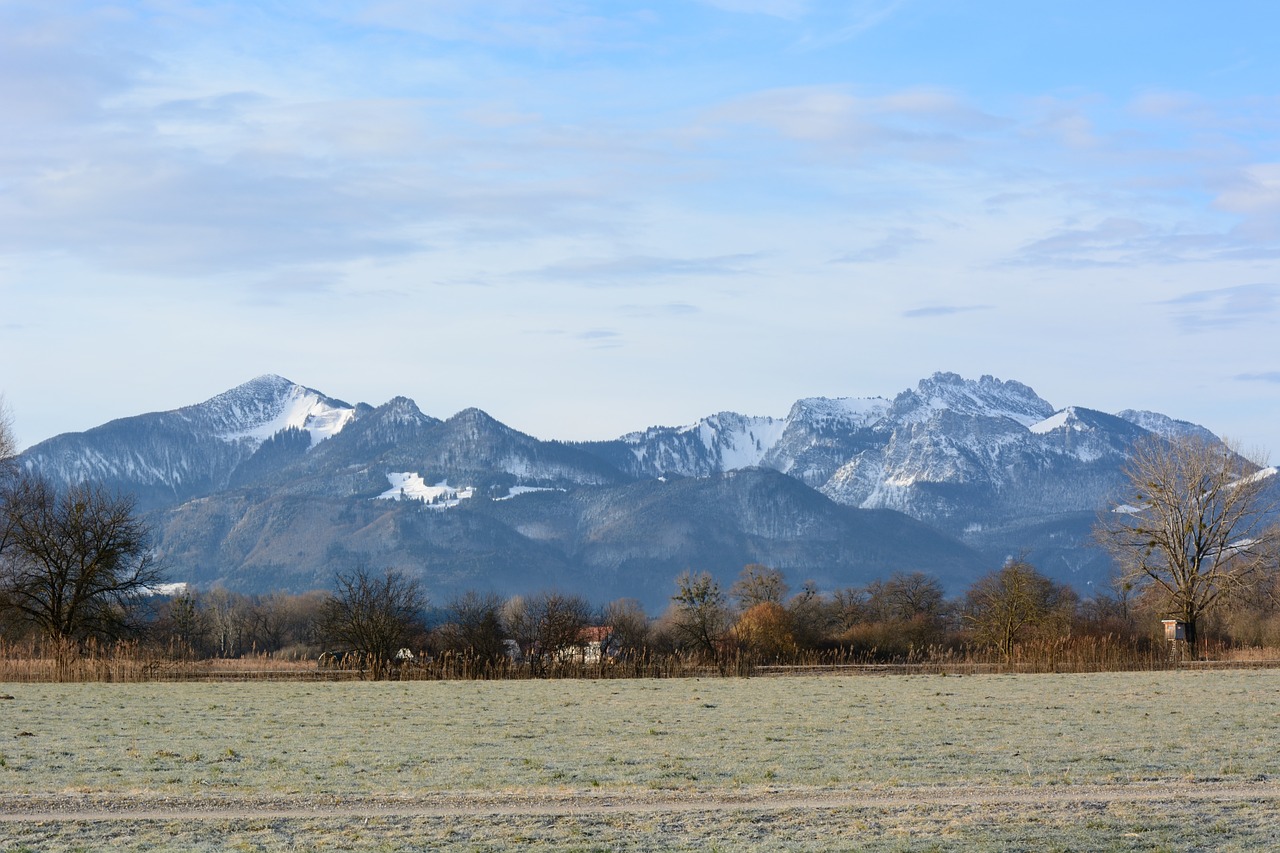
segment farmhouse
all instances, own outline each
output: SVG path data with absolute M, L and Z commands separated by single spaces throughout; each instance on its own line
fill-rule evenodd
M 613 629 L 608 626 L 588 626 L 579 631 L 578 644 L 572 651 L 581 655 L 580 661 L 585 664 L 594 664 L 606 659 L 610 661 L 616 658 L 618 651 Z

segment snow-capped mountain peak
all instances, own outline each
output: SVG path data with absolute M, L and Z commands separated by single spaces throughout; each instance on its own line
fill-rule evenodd
M 1041 398 L 1028 386 L 1016 381 L 1003 381 L 986 374 L 976 381 L 964 379 L 955 373 L 939 373 L 919 382 L 917 389 L 902 392 L 893 402 L 892 413 L 896 420 L 906 423 L 919 423 L 932 419 L 938 412 L 949 411 L 961 415 L 1009 419 L 1028 427 L 1051 416 L 1055 410 L 1053 406 Z
M 24 455 L 26 465 L 59 483 L 100 482 L 134 494 L 142 506 L 161 505 L 227 487 L 239 469 L 268 444 L 268 440 L 291 428 L 310 434 L 304 450 L 339 432 L 356 417 L 353 407 L 276 375 L 263 375 L 200 403 L 173 410 L 122 418 L 82 433 L 58 435 L 31 448 Z M 299 446 L 294 437 L 287 436 L 284 443 L 293 449 Z M 281 447 L 268 447 L 268 455 L 281 453 Z
M 871 426 L 884 417 L 892 403 L 883 397 L 856 398 L 852 397 L 834 398 L 817 397 L 800 399 L 793 405 L 787 421 L 802 421 L 812 429 L 853 429 Z
M 720 470 L 728 471 L 759 465 L 767 452 L 776 444 L 785 426 L 785 421 L 766 416 L 752 417 L 730 412 L 722 412 L 703 419 L 696 424 L 679 430 L 685 433 L 695 433 L 708 453 L 718 461 Z
M 636 471 L 659 473 L 677 473 L 688 476 L 700 476 L 759 465 L 781 436 L 786 424 L 783 420 L 767 416 L 748 416 L 732 412 L 720 412 L 683 427 L 654 427 L 622 436 L 618 441 L 632 455 Z
M 255 447 L 287 427 L 309 432 L 312 447 L 339 432 L 354 418 L 354 407 L 276 375 L 261 376 L 199 404 L 178 410 L 178 414 L 190 420 L 199 420 L 209 424 L 221 440 L 233 443 L 245 442 Z
M 1165 438 L 1181 438 L 1194 437 L 1210 442 L 1216 441 L 1218 437 L 1203 427 L 1184 420 L 1175 419 L 1166 415 L 1149 411 L 1127 409 L 1116 413 L 1117 417 Z

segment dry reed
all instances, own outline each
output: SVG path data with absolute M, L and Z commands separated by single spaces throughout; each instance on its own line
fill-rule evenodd
M 839 673 L 965 674 L 976 673 L 1064 673 L 1154 671 L 1185 667 L 1280 667 L 1280 648 L 1235 648 L 1220 644 L 1202 644 L 1198 660 L 1181 659 L 1161 644 L 1110 635 L 1035 640 L 1016 646 L 1008 658 L 980 647 L 934 645 L 911 649 L 907 655 L 885 660 L 874 649 L 857 653 L 845 648 L 799 652 L 769 659 L 733 649 L 712 660 L 679 653 L 641 653 L 619 660 L 589 662 L 574 658 L 553 661 L 537 668 L 504 657 L 494 659 L 450 652 L 381 668 L 364 666 L 328 667 L 296 654 L 257 653 L 234 658 L 194 658 L 171 649 L 159 650 L 134 642 L 72 644 L 47 642 L 0 643 L 0 682 L 121 682 L 227 680 L 334 680 L 373 679 L 377 672 L 392 680 L 465 680 L 671 678 L 694 676 L 749 676 Z

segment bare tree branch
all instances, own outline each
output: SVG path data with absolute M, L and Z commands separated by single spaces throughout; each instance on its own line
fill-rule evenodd
M 5 466 L 17 453 L 17 441 L 14 432 L 12 414 L 3 396 L 0 394 L 0 466 Z

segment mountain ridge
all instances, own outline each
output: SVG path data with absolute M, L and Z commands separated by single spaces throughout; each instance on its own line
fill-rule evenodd
M 1038 555 L 1078 586 L 1103 583 L 1106 558 L 1083 549 L 1089 519 L 1121 485 L 1129 447 L 1147 434 L 1213 436 L 1205 428 L 1158 413 L 1128 410 L 1113 415 L 1078 406 L 1056 408 L 1019 381 L 936 373 L 892 397 L 800 398 L 783 418 L 720 412 L 681 427 L 652 426 L 608 441 L 564 442 L 537 439 L 470 407 L 443 419 L 424 413 L 406 396 L 379 405 L 351 404 L 269 373 L 195 405 L 123 419 L 42 442 L 20 456 L 21 465 L 64 484 L 89 478 L 134 495 L 157 527 L 159 545 L 180 579 L 254 587 L 262 582 L 313 583 L 357 559 L 381 561 L 431 576 L 442 590 L 460 582 L 542 580 L 626 591 L 650 599 L 660 573 L 702 566 L 731 579 L 737 560 L 775 561 L 792 573 L 850 584 L 875 578 L 867 554 L 877 554 L 882 573 L 901 563 L 888 555 L 912 553 L 955 587 L 1009 553 Z M 651 501 L 665 499 L 683 507 L 674 516 Z M 789 520 L 767 508 L 771 500 L 795 513 Z

